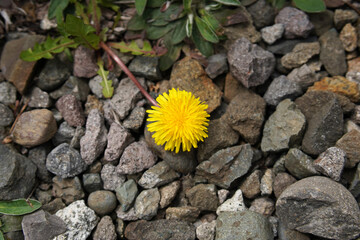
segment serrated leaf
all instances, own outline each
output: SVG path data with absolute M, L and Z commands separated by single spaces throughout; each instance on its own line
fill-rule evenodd
M 102 77 L 103 81 L 99 84 L 103 87 L 102 90 L 103 96 L 106 98 L 111 98 L 113 95 L 114 89 L 112 85 L 112 80 L 108 80 L 108 77 L 109 71 L 105 71 L 102 61 L 98 61 L 99 70 L 97 71 L 98 75 Z
M 204 56 L 208 57 L 212 55 L 213 55 L 214 51 L 213 52 L 213 47 L 211 43 L 203 39 L 197 27 L 195 26 L 193 31 L 192 38 L 193 41 L 196 47 Z
M 214 1 L 225 5 L 232 6 L 239 6 L 241 5 L 240 1 L 236 0 L 214 0 Z
M 51 19 L 55 18 L 57 14 L 59 14 L 63 15 L 63 12 L 68 5 L 69 4 L 69 0 L 51 0 L 50 3 L 50 5 L 48 11 L 48 18 Z
M 143 16 L 139 16 L 138 14 L 135 14 L 130 20 L 128 23 L 127 28 L 128 30 L 135 31 L 143 30 L 146 26 L 146 22 L 144 17 L 143 19 Z
M 197 16 L 195 16 L 195 22 L 198 29 L 202 37 L 206 40 L 213 43 L 218 43 L 219 41 L 219 40 L 216 34 L 212 28 L 202 19 Z
M 179 43 L 184 40 L 185 37 L 187 36 L 186 31 L 186 20 L 185 18 L 178 21 L 177 24 L 172 33 L 172 36 L 171 41 L 173 45 L 175 45 Z
M 83 23 L 81 19 L 76 17 L 72 15 L 67 15 L 65 24 L 65 28 L 67 33 L 73 36 L 76 43 L 81 44 L 89 48 L 95 49 L 99 49 L 99 47 L 100 37 L 95 34 L 95 28 L 89 25 Z
M 147 0 L 135 0 L 135 7 L 138 14 L 138 15 L 142 15 L 144 11 L 146 6 Z
M 5 201 L 0 201 L 0 212 L 1 214 L 12 215 L 22 215 L 30 213 L 35 211 L 41 207 L 41 203 L 39 201 L 31 199 L 27 202 L 26 199 L 15 199 L 17 200 Z
M 133 55 L 139 55 L 152 56 L 156 56 L 155 51 L 153 50 L 149 41 L 143 41 L 143 46 L 140 48 L 137 43 L 134 40 L 129 43 L 128 44 L 123 41 L 118 43 L 109 43 L 109 47 L 110 46 L 119 50 L 124 53 L 128 53 L 129 52 Z
M 306 12 L 312 13 L 321 12 L 326 10 L 326 6 L 323 0 L 293 0 L 295 6 L 302 10 Z
M 182 46 L 182 44 L 177 44 L 179 45 L 170 45 L 166 54 L 160 57 L 159 62 L 159 69 L 162 71 L 164 71 L 170 68 L 178 58 L 179 58 Z

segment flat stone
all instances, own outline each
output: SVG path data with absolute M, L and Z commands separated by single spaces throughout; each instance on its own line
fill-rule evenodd
M 87 201 L 89 208 L 90 208 L 95 211 L 98 215 L 102 216 L 108 214 L 109 214 L 116 208 L 117 204 L 117 199 L 114 193 L 110 191 L 103 190 L 99 190 L 91 193 L 90 194 Z
M 117 239 L 117 235 L 115 230 L 115 226 L 110 216 L 105 216 L 103 217 L 102 217 L 95 230 L 93 237 L 94 240 L 115 240 Z
M 145 117 L 146 114 L 145 109 L 145 108 L 136 106 L 133 110 L 132 110 L 130 114 L 123 122 L 123 126 L 128 129 L 130 130 L 137 131 L 142 127 Z
M 240 189 L 238 189 L 231 198 L 227 200 L 223 203 L 217 208 L 216 213 L 218 215 L 220 215 L 221 212 L 240 212 L 246 209 L 246 207 L 243 199 L 242 192 Z
M 285 172 L 282 172 L 277 174 L 274 180 L 273 188 L 275 197 L 278 198 L 285 189 L 297 181 L 294 177 L 289 174 Z
M 149 220 L 154 217 L 157 213 L 159 205 L 160 199 L 160 194 L 157 188 L 152 188 L 154 189 L 143 190 L 137 197 L 135 201 L 134 208 L 136 213 L 140 219 Z
M 257 198 L 252 202 L 250 207 L 249 210 L 254 212 L 258 213 L 267 217 L 271 216 L 272 214 L 275 210 L 275 204 L 273 200 L 267 197 L 260 197 L 262 198 Z
M 349 23 L 344 26 L 339 35 L 339 37 L 342 43 L 345 50 L 345 51 L 350 52 L 354 51 L 357 47 L 358 38 L 356 30 L 356 28 L 354 27 Z
M 307 38 L 310 33 L 313 30 L 314 26 L 309 20 L 309 17 L 302 11 L 298 9 L 291 7 L 285 7 L 279 12 L 275 19 L 275 23 L 281 23 L 283 24 L 285 28 L 285 32 L 284 34 L 285 38 L 289 39 L 293 39 L 298 37 Z
M 298 43 L 304 42 L 307 40 L 294 39 L 290 40 L 286 39 L 288 40 L 280 40 L 274 44 L 272 45 L 267 46 L 267 48 L 266 49 L 274 54 L 280 55 L 284 55 L 292 51 L 293 49 Z
M 96 75 L 98 70 L 99 69 L 97 64 L 96 63 L 95 55 L 95 51 L 91 49 L 87 48 L 83 46 L 79 46 L 75 51 L 74 58 L 74 67 L 73 72 L 74 76 L 79 77 L 90 78 Z
M 52 106 L 52 101 L 48 93 L 44 91 L 37 87 L 34 87 L 30 89 L 30 90 L 25 96 L 26 100 L 28 100 L 28 106 L 34 108 L 48 108 Z
M 335 147 L 331 147 L 321 154 L 318 157 L 314 162 L 314 166 L 317 171 L 331 178 L 336 181 L 339 181 L 345 164 L 346 158 L 346 154 L 342 149 Z
M 24 50 L 26 50 L 33 47 L 35 44 L 44 40 L 44 36 L 36 35 L 28 35 L 16 40 L 7 41 L 2 51 L 0 65 L 2 72 L 4 76 L 9 82 L 13 83 L 16 88 L 20 94 L 24 94 L 29 83 L 31 79 L 35 66 L 37 62 L 35 61 L 31 62 L 27 62 L 20 59 L 20 53 Z
M 146 189 L 157 187 L 167 184 L 180 177 L 180 174 L 176 172 L 172 169 L 170 167 L 165 161 L 161 161 L 144 172 L 140 179 L 139 178 L 138 184 L 142 187 Z
M 158 66 L 159 58 L 157 57 L 137 56 L 131 61 L 131 62 L 128 68 L 135 76 L 143 77 L 147 79 L 156 81 L 157 80 L 161 80 L 162 76 Z
M 196 175 L 207 179 L 209 183 L 213 183 L 220 187 L 225 188 L 229 188 L 232 182 L 241 177 L 247 173 L 250 167 L 255 154 L 250 145 L 251 144 L 243 144 L 245 145 L 236 146 L 224 149 L 218 151 L 214 154 L 207 160 L 200 163 L 197 168 Z
M 227 108 L 225 113 L 224 118 L 229 125 L 234 130 L 238 132 L 243 139 L 247 142 L 251 144 L 257 143 L 260 139 L 261 132 L 263 123 L 265 119 L 266 104 L 263 98 L 258 95 L 250 90 L 244 90 L 233 98 Z
M 59 217 L 66 223 L 67 230 L 66 232 L 54 238 L 54 240 L 69 239 L 85 239 L 90 236 L 91 232 L 96 226 L 99 220 L 94 211 L 86 206 L 84 200 L 80 200 L 71 204 L 65 208 L 60 210 L 55 215 Z
M 246 210 L 239 212 L 221 212 L 216 221 L 216 235 L 215 239 L 220 240 L 227 240 L 250 239 L 260 239 L 269 240 L 274 238 L 270 222 L 268 220 L 265 216 L 248 210 Z
M 0 127 L 6 127 L 12 124 L 14 120 L 14 115 L 10 108 L 9 108 L 5 105 L 1 103 L 0 104 Z
M 206 73 L 198 61 L 190 58 L 186 57 L 174 65 L 171 73 L 170 80 L 170 87 L 173 88 L 190 92 L 197 98 L 200 98 L 200 101 L 204 102 L 208 105 L 207 112 L 210 113 L 214 110 L 220 105 L 221 101 L 222 93 L 218 87 L 213 83 L 211 79 L 207 77 Z
M 19 118 L 17 124 L 16 124 L 12 134 L 14 142 L 20 145 L 27 147 L 34 147 L 46 142 L 52 138 L 55 134 L 57 130 L 57 125 L 52 112 L 46 109 L 41 109 L 37 110 L 33 110 L 23 113 Z
M 63 233 L 67 230 L 65 222 L 58 217 L 50 214 L 42 210 L 40 210 L 28 215 L 25 215 L 23 219 L 21 224 L 24 235 L 25 238 L 30 240 L 43 239 L 52 239 L 58 235 Z
M 160 208 L 164 208 L 166 207 L 173 201 L 177 194 L 180 189 L 180 183 L 179 181 L 175 181 L 167 185 L 163 186 L 159 188 L 160 196 L 160 202 L 159 204 Z
M 77 100 L 84 102 L 89 94 L 90 90 L 89 89 L 88 82 L 83 79 L 77 77 L 71 76 L 70 76 L 68 80 L 59 88 L 53 91 L 49 94 L 51 98 L 56 99 L 58 99 L 63 96 L 66 95 L 70 94 L 75 96 Z
M 279 39 L 281 38 L 283 34 L 285 29 L 283 24 L 279 23 L 280 24 L 274 24 L 274 25 L 262 28 L 261 31 L 262 38 L 266 43 L 270 45 L 274 43 Z
M 54 197 L 61 198 L 64 202 L 66 205 L 73 203 L 73 202 L 84 198 L 85 195 L 82 188 L 81 183 L 78 177 L 63 179 L 61 177 L 57 176 L 53 178 L 53 185 L 52 194 Z
M 271 25 L 274 21 L 274 20 L 276 13 L 274 6 L 273 8 L 270 3 L 264 0 L 260 0 L 253 3 L 255 4 L 250 5 L 247 9 L 251 15 L 252 18 L 255 26 L 257 27 L 255 28 L 263 28 L 263 27 Z
M 186 196 L 188 199 L 191 206 L 196 207 L 201 211 L 216 211 L 217 208 L 219 204 L 219 201 L 216 192 L 216 186 L 213 184 L 199 184 L 186 191 Z
M 123 211 L 128 211 L 138 194 L 138 188 L 136 183 L 134 180 L 130 179 L 117 187 L 115 190 L 116 192 L 116 196 L 121 205 Z
M 213 79 L 222 74 L 228 71 L 227 58 L 226 54 L 222 53 L 221 53 L 210 56 L 208 59 L 208 65 L 205 70 L 208 76 L 212 79 Z
M 170 207 L 166 209 L 166 219 L 171 219 L 184 221 L 189 222 L 195 222 L 200 214 L 200 210 L 196 207 L 186 206 L 182 206 L 184 207 Z
M 289 98 L 290 100 L 294 100 L 294 99 L 302 94 L 302 90 L 301 86 L 294 81 L 289 80 L 286 76 L 282 75 L 273 80 L 269 86 L 263 97 L 267 104 L 272 106 L 275 107 L 283 100 Z
M 118 186 L 122 185 L 126 180 L 126 176 L 118 173 L 117 174 L 116 167 L 110 164 L 105 164 L 101 170 L 101 178 L 104 184 L 103 188 L 106 190 L 116 191 L 114 190 L 116 190 Z
M 291 148 L 288 152 L 285 158 L 285 166 L 288 171 L 295 177 L 299 179 L 305 178 L 311 176 L 318 175 L 318 173 L 315 168 L 314 166 L 313 159 L 304 153 L 300 150 L 296 148 Z
M 251 199 L 255 198 L 259 193 L 260 195 L 260 179 L 262 174 L 260 170 L 255 170 L 244 180 L 240 186 L 240 188 L 242 192 L 245 197 Z
M 80 150 L 81 156 L 85 162 L 89 165 L 93 163 L 96 159 L 96 158 L 102 154 L 105 148 L 107 141 L 107 130 L 104 124 L 104 118 L 102 114 L 97 109 L 93 109 L 89 114 L 87 119 L 86 126 L 86 130 L 85 135 L 81 138 L 80 143 Z
M 269 77 L 273 71 L 275 67 L 275 58 L 273 54 L 263 49 L 257 45 L 253 44 L 245 38 L 240 38 L 233 43 L 229 48 L 228 53 L 228 61 L 230 66 L 230 70 L 233 76 L 239 81 L 247 88 L 260 85 L 264 83 Z
M 4 81 L 5 82 L 0 82 L 0 103 L 2 103 L 6 105 L 15 104 L 16 100 L 16 88 L 11 83 Z
M 44 91 L 51 91 L 56 89 L 60 87 L 70 76 L 71 75 L 70 70 L 67 66 L 56 57 L 53 59 L 47 60 L 44 67 L 41 71 L 38 78 L 36 79 L 35 83 L 37 87 Z
M 155 164 L 157 160 L 157 156 L 153 153 L 144 140 L 140 140 L 142 141 L 132 143 L 127 147 L 125 149 L 120 159 L 118 166 L 116 167 L 116 171 L 120 174 L 132 174 L 140 172 L 151 167 Z
M 360 132 L 356 130 L 351 130 L 351 131 L 342 136 L 336 143 L 336 147 L 340 148 L 341 149 L 346 153 L 346 157 L 347 159 L 345 163 L 345 167 L 348 168 L 352 168 L 356 166 L 356 164 L 360 162 Z
M 63 178 L 75 177 L 86 170 L 87 166 L 81 157 L 80 153 L 66 143 L 62 143 L 51 151 L 48 155 L 46 161 L 46 168 L 54 174 Z
M 128 224 L 125 230 L 125 237 L 129 240 L 136 240 L 140 239 L 147 240 L 160 240 L 164 239 L 179 240 L 195 240 L 195 227 L 190 223 L 182 221 L 176 220 L 169 220 L 162 219 L 147 222 L 143 220 L 134 222 Z
M 99 173 L 87 173 L 82 175 L 82 181 L 84 188 L 86 192 L 91 193 L 95 191 L 103 189 L 102 188 L 102 183 L 101 178 Z
M 61 97 L 56 103 L 56 107 L 59 111 L 63 117 L 66 122 L 71 126 L 75 127 L 79 126 L 83 126 L 85 123 L 85 118 L 83 110 L 80 101 L 76 99 L 76 97 L 70 94 Z
M 286 226 L 304 233 L 309 233 L 321 237 L 335 239 L 355 239 L 360 233 L 360 214 L 359 207 L 356 201 L 349 191 L 342 185 L 328 178 L 316 176 L 303 179 L 293 184 L 283 192 L 277 201 L 276 206 L 276 211 L 279 218 Z
M 36 166 L 32 162 L 32 161 L 21 155 L 10 150 L 9 148 L 2 144 L 0 144 L 0 156 L 1 154 L 0 162 L 1 166 L 0 171 L 0 200 L 10 200 L 20 198 L 26 198 L 30 193 L 33 189 L 35 184 L 35 178 Z
M 306 122 L 305 117 L 296 105 L 289 99 L 285 99 L 278 105 L 275 112 L 269 117 L 264 126 L 263 135 L 261 143 L 261 147 L 262 151 L 267 152 L 277 152 L 286 150 L 301 143 L 302 137 L 305 130 L 305 126 Z
M 359 17 L 359 16 L 355 10 L 349 9 L 337 9 L 335 10 L 334 19 L 334 23 L 336 28 L 338 29 L 342 29 L 344 25 L 345 25 L 348 23 L 355 23 Z
M 295 46 L 291 52 L 284 55 L 281 59 L 281 64 L 286 68 L 291 69 L 299 67 L 304 64 L 310 59 L 314 56 L 319 54 L 320 52 L 320 46 L 319 42 L 311 42 L 309 43 L 300 43 Z
M 307 64 L 305 64 L 298 68 L 294 68 L 287 76 L 288 79 L 293 82 L 300 86 L 303 91 L 306 91 L 309 86 L 313 85 L 314 82 L 318 81 L 318 79 L 316 75 L 314 70 L 310 68 Z
M 335 29 L 330 29 L 330 30 L 321 35 L 319 39 L 320 45 L 321 46 L 320 53 L 320 61 L 323 63 L 326 70 L 330 75 L 335 76 L 340 75 L 344 75 L 347 70 L 345 51 L 341 41 L 339 38 L 338 33 Z

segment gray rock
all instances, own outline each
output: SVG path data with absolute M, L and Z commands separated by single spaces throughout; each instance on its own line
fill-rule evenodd
M 103 80 L 101 76 L 98 75 L 89 80 L 89 81 L 88 85 L 91 91 L 94 95 L 99 98 L 104 98 L 103 93 L 102 94 L 103 87 L 100 85 Z M 111 71 L 108 76 L 108 80 L 110 80 L 112 81 L 112 85 L 114 88 L 114 89 L 118 87 L 119 81 L 118 79 Z
M 166 207 L 173 201 L 177 194 L 180 189 L 180 181 L 175 181 L 171 183 L 160 188 L 159 187 L 160 197 L 161 195 L 159 206 L 160 204 L 160 208 L 164 208 Z
M 80 142 L 81 138 L 85 135 L 85 128 L 81 127 L 77 126 L 79 127 L 76 127 L 75 132 L 73 136 L 73 137 L 70 142 L 70 146 L 71 146 L 77 149 L 80 149 Z
M 63 179 L 61 177 L 57 176 L 53 178 L 53 185 L 52 194 L 54 197 L 61 198 L 67 205 L 72 203 L 75 201 L 82 199 L 85 195 L 82 189 L 81 183 L 78 177 Z
M 159 58 L 157 57 L 137 56 L 130 62 L 129 69 L 135 76 L 143 77 L 150 80 L 161 80 L 162 78 L 161 73 L 158 66 Z
M 78 151 L 71 147 L 66 143 L 62 143 L 51 151 L 48 155 L 46 161 L 46 167 L 49 171 L 58 176 L 65 178 L 74 177 L 86 170 L 87 166 L 81 157 L 80 153 Z
M 115 189 L 116 193 L 116 196 L 121 205 L 123 211 L 128 211 L 138 194 L 138 190 L 136 182 L 133 180 L 131 179 L 120 185 Z
M 140 140 L 142 141 L 132 143 L 127 147 L 125 149 L 120 159 L 118 166 L 116 167 L 116 171 L 120 174 L 132 174 L 140 172 L 151 167 L 155 164 L 157 160 L 157 156 L 153 153 L 144 140 Z
M 101 178 L 104 184 L 103 186 L 105 190 L 108 190 L 115 191 L 116 188 L 125 182 L 126 178 L 124 175 L 117 173 L 116 168 L 116 167 L 110 164 L 105 164 L 107 165 L 104 165 L 101 171 Z
M 293 184 L 283 192 L 277 201 L 276 206 L 276 211 L 279 218 L 288 228 L 297 230 L 304 233 L 310 233 L 317 236 L 334 239 L 353 239 L 360 234 L 360 214 L 359 207 L 356 201 L 349 191 L 340 184 L 328 178 L 316 176 L 303 179 Z
M 85 123 L 85 118 L 81 104 L 81 102 L 75 98 L 75 96 L 69 94 L 61 97 L 56 103 L 56 107 L 59 111 L 63 117 L 66 122 L 71 126 L 83 126 Z
M 209 57 L 208 60 L 208 65 L 205 70 L 208 76 L 212 79 L 213 79 L 222 74 L 228 71 L 227 58 L 226 54 L 225 54 L 219 53 L 221 54 L 216 54 Z
M 25 239 L 29 240 L 46 239 L 51 239 L 55 237 L 60 234 L 64 233 L 67 229 L 64 221 L 63 221 L 58 217 L 50 214 L 42 210 L 37 211 L 37 212 L 24 216 L 21 224 Z
M 110 104 L 113 109 L 118 115 L 120 119 L 124 119 L 135 106 L 136 102 L 138 102 L 142 97 L 142 95 L 140 91 L 132 81 L 128 78 L 125 78 L 121 80 L 119 85 L 116 89 L 114 94 L 110 102 Z M 146 89 L 145 82 L 146 81 L 142 78 L 138 78 L 138 80 L 142 86 Z
M 341 41 L 336 30 L 335 29 L 331 29 L 320 36 L 319 41 L 321 46 L 320 55 L 320 59 L 328 73 L 333 76 L 342 75 L 346 74 L 347 68 L 345 51 Z
M 123 211 L 121 206 L 119 206 L 116 211 L 116 214 L 118 218 L 124 221 L 135 221 L 139 219 L 139 217 L 137 213 L 135 212 L 135 208 L 133 207 L 131 208 L 126 212 Z
M 88 95 L 90 90 L 87 82 L 83 79 L 72 76 L 70 76 L 68 80 L 58 89 L 57 89 L 49 94 L 51 98 L 55 99 L 59 99 L 61 97 L 65 95 L 70 94 L 75 96 L 77 100 L 84 102 L 86 101 Z
M 275 66 L 275 59 L 274 55 L 270 52 L 264 50 L 257 45 L 253 44 L 245 38 L 240 38 L 233 43 L 229 48 L 228 53 L 228 58 L 231 74 L 247 88 L 254 86 L 262 85 L 269 77 L 273 71 Z
M 14 120 L 14 115 L 10 108 L 9 108 L 5 105 L 1 103 L 0 104 L 0 127 L 6 127 L 12 124 Z
M 313 70 L 306 64 L 305 64 L 301 66 L 301 67 L 293 69 L 287 76 L 288 79 L 293 82 L 300 86 L 303 91 L 306 91 L 309 86 L 313 85 L 314 82 L 318 81 L 318 79 L 316 75 L 314 70 Z
M 300 43 L 295 46 L 291 52 L 284 55 L 281 59 L 281 63 L 285 68 L 290 69 L 296 68 L 308 62 L 308 60 L 312 58 L 314 56 L 319 54 L 320 52 L 320 46 L 319 42 L 312 42 L 308 43 Z
M 255 93 L 249 90 L 244 90 L 233 98 L 227 108 L 224 117 L 226 121 L 234 130 L 238 132 L 243 139 L 251 144 L 257 143 L 260 137 L 261 133 L 262 126 L 265 119 L 265 115 L 266 105 L 265 100 Z M 221 132 L 216 133 L 221 135 Z
M 336 29 L 340 30 L 342 27 L 348 23 L 355 23 L 359 17 L 359 16 L 355 10 L 349 9 L 337 9 L 335 10 L 334 19 L 333 18 Z
M 247 173 L 250 167 L 255 154 L 250 145 L 251 144 L 243 144 L 245 145 L 236 146 L 220 150 L 214 154 L 207 160 L 200 163 L 197 168 L 196 175 L 207 179 L 209 183 L 213 183 L 220 187 L 225 188 L 229 188 L 232 182 L 241 177 Z
M 351 131 L 342 136 L 336 143 L 336 147 L 340 148 L 341 149 L 346 153 L 346 157 L 347 159 L 345 163 L 345 167 L 350 168 L 352 168 L 356 166 L 360 161 L 360 132 L 356 130 L 351 130 Z
M 353 195 L 356 199 L 357 198 L 360 196 L 360 164 L 357 165 L 356 171 L 350 183 L 349 190 Z
M 289 174 L 285 172 L 280 172 L 282 173 L 277 174 L 274 180 L 273 187 L 275 197 L 278 198 L 285 189 L 289 186 L 296 182 L 296 179 L 292 176 Z
M 96 226 L 99 220 L 94 211 L 86 206 L 84 200 L 80 200 L 71 204 L 65 208 L 60 210 L 55 215 L 59 217 L 66 223 L 67 231 L 63 234 L 62 234 L 53 239 L 55 240 L 70 239 L 87 239 L 88 236 L 90 236 L 91 232 Z
M 274 25 L 262 28 L 261 31 L 262 38 L 266 43 L 270 45 L 274 43 L 279 39 L 281 38 L 283 34 L 285 29 L 283 24 L 279 23 Z
M 269 240 L 274 239 L 272 229 L 270 223 L 266 217 L 254 212 L 247 210 L 240 212 L 224 212 L 219 215 L 216 221 L 216 240 L 227 240 L 250 239 L 254 239 Z
M 262 151 L 267 152 L 277 152 L 286 150 L 289 148 L 300 144 L 305 129 L 305 125 L 306 121 L 304 116 L 301 112 L 291 100 L 285 99 L 277 106 L 276 110 L 268 119 L 265 124 L 263 132 L 263 137 L 261 143 L 261 147 Z
M 82 46 L 80 46 L 75 50 L 74 57 L 74 61 L 73 72 L 74 76 L 79 77 L 90 78 L 96 75 L 98 70 L 99 69 L 97 64 L 96 63 L 95 55 L 95 51 L 92 49 Z
M 86 130 L 85 135 L 81 138 L 80 143 L 80 150 L 81 156 L 85 162 L 89 165 L 95 161 L 97 157 L 101 155 L 105 148 L 107 141 L 107 130 L 104 124 L 104 118 L 98 109 L 93 109 L 89 114 L 87 119 L 86 126 Z
M 215 239 L 216 227 L 216 220 L 214 220 L 210 222 L 204 222 L 197 226 L 196 231 L 196 235 L 199 240 L 211 240 Z
M 231 198 L 230 198 L 223 203 L 217 208 L 216 213 L 218 215 L 222 212 L 240 212 L 246 209 L 246 207 L 243 199 L 242 192 L 240 189 L 238 189 Z
M 298 37 L 307 38 L 314 27 L 314 25 L 309 21 L 309 17 L 302 11 L 298 9 L 291 7 L 285 7 L 279 12 L 275 19 L 275 23 L 280 23 L 284 24 L 285 30 L 284 36 L 288 39 L 293 39 Z
M 2 166 L 0 169 L 0 200 L 10 200 L 20 198 L 27 198 L 31 191 L 32 191 L 35 184 L 35 178 L 36 166 L 30 160 L 23 156 L 19 154 L 12 151 L 4 145 L 0 143 L 0 165 Z
M 51 91 L 61 86 L 70 76 L 70 69 L 68 69 L 66 65 L 57 58 L 53 58 L 55 59 L 48 60 L 39 75 L 39 76 L 36 81 L 36 86 L 38 86 L 41 90 L 46 91 Z
M 50 214 L 54 214 L 59 210 L 65 208 L 66 206 L 62 200 L 61 198 L 55 198 L 55 199 L 48 203 L 42 206 L 42 209 L 45 211 L 49 212 Z
M 256 27 L 256 28 L 260 28 L 271 25 L 274 21 L 275 15 L 276 15 L 275 8 L 272 7 L 267 1 L 263 0 L 259 0 L 254 3 L 255 4 L 250 5 L 247 9 L 251 15 L 252 18 Z
M 68 143 L 69 145 L 74 135 L 76 130 L 75 128 L 70 126 L 66 121 L 65 121 L 61 123 L 56 133 L 52 139 L 53 144 L 56 146 L 57 146 L 63 143 Z
M 116 240 L 117 238 L 116 232 L 115 230 L 115 226 L 110 216 L 105 216 L 103 217 L 102 217 L 95 230 L 93 237 L 94 240 Z
M 323 152 L 328 148 L 335 145 L 336 141 L 343 135 L 343 115 L 341 107 L 334 93 L 324 91 L 310 91 L 294 101 L 298 107 L 305 116 L 307 124 L 307 128 L 302 141 L 302 150 L 306 153 L 313 155 L 317 155 Z
M 109 214 L 116 208 L 117 204 L 117 200 L 115 195 L 113 192 L 104 190 L 99 190 L 91 193 L 90 194 L 87 202 L 89 207 L 96 212 L 96 214 L 100 215 L 101 216 Z
M 164 239 L 179 240 L 195 240 L 195 227 L 190 223 L 182 221 L 174 220 L 169 220 L 162 219 L 158 220 L 150 221 L 148 222 L 143 220 L 134 222 L 128 224 L 125 230 L 125 235 L 126 239 L 131 240 L 136 240 L 140 239 L 147 240 L 160 240 Z
M 334 12 L 328 9 L 322 12 L 308 14 L 310 18 L 310 21 L 313 23 L 316 35 L 319 36 L 331 29 L 334 25 Z
M 302 90 L 300 86 L 294 81 L 289 80 L 286 76 L 282 75 L 273 80 L 269 86 L 263 97 L 267 104 L 270 105 L 274 107 L 278 105 L 281 101 L 287 98 L 291 99 L 292 100 L 301 95 L 302 94 Z
M 145 109 L 142 107 L 135 107 L 131 112 L 129 116 L 123 121 L 123 126 L 128 129 L 135 131 L 139 130 L 143 124 L 145 117 Z
M 131 133 L 127 131 L 124 127 L 119 124 L 115 122 L 111 124 L 107 138 L 107 146 L 104 155 L 104 159 L 109 162 L 114 161 L 119 159 L 124 150 L 128 145 L 134 141 L 134 139 L 131 134 Z
M 300 150 L 296 148 L 291 148 L 288 152 L 285 158 L 285 166 L 288 171 L 294 176 L 299 179 L 305 178 L 311 176 L 318 175 L 318 173 L 315 168 L 314 166 L 313 159 L 304 153 Z
M 170 167 L 165 161 L 162 161 L 145 171 L 139 180 L 138 183 L 140 186 L 146 189 L 157 187 L 167 184 L 180 177 L 180 174 L 176 172 L 172 169 Z
M 82 181 L 84 188 L 86 192 L 91 193 L 95 191 L 103 189 L 102 188 L 102 183 L 101 178 L 99 173 L 87 173 L 82 175 Z
M 46 165 L 46 160 L 48 153 L 48 149 L 44 146 L 41 145 L 41 146 L 36 147 L 29 150 L 28 157 L 37 167 L 37 171 L 36 174 L 38 178 L 45 182 L 51 182 L 52 176 L 52 174 L 47 170 Z
M 5 82 L 0 82 L 0 103 L 2 103 L 6 105 L 13 104 L 16 102 L 16 89 L 11 83 L 4 81 Z
M 303 42 L 303 41 L 298 39 L 294 39 L 292 40 L 282 40 L 272 45 L 267 47 L 267 50 L 273 53 L 274 54 L 280 55 L 284 55 L 292 51 L 295 46 L 299 43 Z
M 152 188 L 154 189 L 143 190 L 137 197 L 135 201 L 134 208 L 136 213 L 140 219 L 149 220 L 154 217 L 157 213 L 159 205 L 160 199 L 160 194 L 157 188 Z
M 311 240 L 309 236 L 305 234 L 295 230 L 290 229 L 285 226 L 285 224 L 280 221 L 279 224 L 278 231 L 279 239 L 282 240 Z
M 215 185 L 213 184 L 199 184 L 186 191 L 186 196 L 188 199 L 191 206 L 196 207 L 201 211 L 216 211 L 217 208 L 219 204 L 219 201 L 217 195 L 217 190 Z
M 344 167 L 345 165 L 346 158 L 346 154 L 342 149 L 335 147 L 330 147 L 332 148 L 328 148 L 325 152 L 321 153 L 318 157 L 314 162 L 314 166 L 317 171 L 331 178 L 336 181 L 339 181 Z
M 25 99 L 29 101 L 28 104 L 29 107 L 36 108 L 47 108 L 51 107 L 52 103 L 52 101 L 47 92 L 43 91 L 40 88 L 36 87 L 32 87 L 29 92 L 25 95 Z

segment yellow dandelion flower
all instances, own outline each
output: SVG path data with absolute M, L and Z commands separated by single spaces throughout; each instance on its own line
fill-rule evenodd
M 157 145 L 161 145 L 165 144 L 165 150 L 175 150 L 177 154 L 180 150 L 180 146 L 182 143 L 182 151 L 190 151 L 192 146 L 197 149 L 197 142 L 202 141 L 208 136 L 207 133 L 208 120 L 209 114 L 205 111 L 208 106 L 197 98 L 190 92 L 171 89 L 168 94 L 166 93 L 157 97 L 156 102 L 157 100 L 159 106 L 152 106 L 152 110 L 146 110 L 149 115 L 148 122 L 153 122 L 148 125 L 148 130 L 151 132 L 155 132 L 152 137 L 154 138 Z

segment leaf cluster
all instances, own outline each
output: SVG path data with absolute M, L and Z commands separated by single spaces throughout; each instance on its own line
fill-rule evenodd
M 293 0 L 291 1 L 294 6 L 306 12 L 311 13 L 321 12 L 326 10 L 326 6 L 324 2 L 324 0 Z M 268 0 L 273 6 L 279 9 L 283 7 L 286 3 L 289 0 Z

